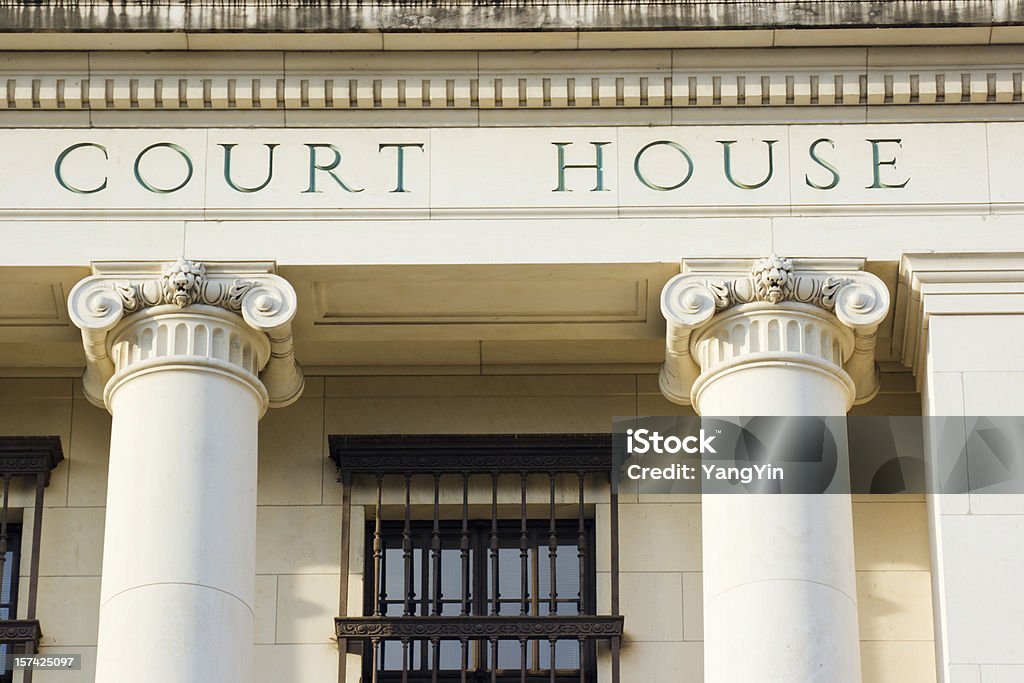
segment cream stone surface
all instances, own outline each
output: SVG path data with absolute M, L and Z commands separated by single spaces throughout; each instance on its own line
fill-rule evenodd
M 863 641 L 930 641 L 933 633 L 933 616 L 930 607 L 931 584 L 929 571 L 888 571 L 884 572 L 862 571 L 857 573 L 857 598 L 860 623 L 860 636 Z
M 45 508 L 42 525 L 44 532 L 41 539 L 40 560 L 40 576 L 99 576 L 101 572 L 103 544 L 103 528 L 105 509 L 101 507 L 87 508 L 68 507 L 64 508 Z
M 111 421 L 109 413 L 93 406 L 81 396 L 81 387 L 76 383 L 75 398 L 72 404 L 72 425 L 70 449 L 74 459 L 68 463 L 68 485 L 67 502 L 69 506 L 104 506 L 106 501 Z
M 33 681 L 39 683 L 92 683 L 95 669 L 97 651 L 96 647 L 77 647 L 76 652 L 81 655 L 81 669 L 73 671 L 59 670 L 38 670 L 33 672 Z M 42 646 L 39 653 L 44 656 L 48 654 L 57 655 L 67 654 L 58 646 L 47 648 Z M 15 681 L 22 681 L 16 673 Z
M 321 502 L 325 482 L 321 481 L 324 470 L 323 398 L 310 397 L 301 399 L 289 407 L 269 412 L 260 423 L 260 446 L 257 499 L 259 505 L 315 505 Z
M 272 644 L 276 643 L 278 590 L 278 575 L 257 575 L 255 583 L 254 613 L 254 644 Z
M 620 505 L 619 518 L 620 529 L 631 529 L 629 534 L 621 534 L 619 539 L 620 567 L 622 572 L 700 571 L 702 564 L 700 536 L 701 521 L 700 506 L 696 504 L 669 504 L 649 503 L 636 505 Z
M 333 643 L 318 644 L 274 645 L 258 645 L 254 647 L 254 681 L 258 683 L 277 683 L 281 681 L 309 681 L 313 683 L 336 683 L 338 676 L 338 656 L 337 645 Z
M 875 641 L 862 643 L 861 648 L 864 683 L 906 683 L 910 681 L 925 683 L 932 683 L 936 682 L 934 648 L 931 642 L 896 642 Z M 956 679 L 951 679 L 946 683 L 956 683 Z
M 620 591 L 623 614 L 644 614 L 644 619 L 631 619 L 625 628 L 624 641 L 631 643 L 635 641 L 676 642 L 683 640 L 683 623 L 681 611 L 677 609 L 665 609 L 666 605 L 681 605 L 683 601 L 683 585 L 681 572 L 624 572 L 620 574 Z
M 702 675 L 702 652 L 700 643 L 658 642 L 632 642 L 622 648 L 621 657 L 622 670 L 631 672 L 641 681 L 663 681 L 700 680 Z
M 930 567 L 926 506 L 923 501 L 891 502 L 855 502 L 853 506 L 854 535 L 856 546 L 856 567 L 858 571 L 928 571 Z
M 323 574 L 337 571 L 340 562 L 339 547 L 341 512 L 339 506 L 260 506 L 257 513 L 256 574 Z M 328 543 L 322 539 L 332 539 Z
M 276 643 L 323 643 L 331 641 L 334 634 L 333 619 L 338 613 L 339 574 L 317 574 L 283 575 L 278 577 L 277 623 Z
M 97 641 L 97 616 L 100 605 L 100 576 L 64 576 L 60 577 L 39 577 L 37 616 L 42 624 L 46 624 L 43 633 L 42 646 L 66 646 L 70 648 L 95 645 Z M 27 595 L 28 582 L 26 577 L 18 590 L 24 590 L 23 595 Z
M 684 572 L 683 577 L 683 615 L 684 641 L 703 641 L 703 578 L 701 572 Z

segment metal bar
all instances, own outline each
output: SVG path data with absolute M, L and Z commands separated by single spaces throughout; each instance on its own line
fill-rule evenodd
M 411 475 L 407 474 L 405 478 L 405 501 L 404 524 L 402 535 L 402 548 L 404 567 L 403 616 L 411 616 L 410 605 L 414 595 L 413 580 L 411 524 L 410 512 L 411 482 Z
M 341 474 L 342 484 L 342 508 L 340 562 L 339 615 L 348 615 L 348 585 L 351 559 L 350 555 L 351 545 L 351 516 L 352 474 L 347 472 Z M 340 637 L 338 641 L 339 659 L 339 683 L 347 683 L 347 658 L 348 640 Z
M 440 668 L 440 640 L 437 638 L 431 638 L 432 664 L 431 683 L 438 683 L 438 680 Z
M 549 638 L 550 644 L 549 679 L 551 683 L 556 683 L 556 654 L 557 638 Z
M 460 542 L 461 576 L 462 581 L 461 616 L 469 615 L 470 599 L 470 545 L 468 525 L 468 474 L 462 474 L 463 488 L 462 523 Z
M 520 683 L 526 683 L 527 679 L 527 653 L 528 639 L 521 636 L 520 641 L 521 650 L 520 655 Z
M 500 613 L 499 574 L 499 545 L 497 512 L 498 500 L 498 473 L 491 473 L 492 481 L 492 493 L 490 547 L 491 571 L 492 597 L 491 614 L 496 615 Z
M 462 657 L 462 662 L 460 678 L 460 683 L 467 683 L 467 674 L 469 667 L 469 642 L 467 637 L 460 638 Z
M 579 643 L 579 683 L 586 683 L 586 667 L 585 669 L 586 655 L 585 651 L 586 645 L 586 637 L 580 637 L 578 641 Z
M 377 491 L 375 511 L 375 523 L 373 539 L 373 550 L 374 566 L 373 585 L 374 605 L 373 616 L 379 616 L 386 614 L 386 610 L 382 611 L 382 603 L 385 596 L 385 588 L 382 578 L 383 553 L 381 527 L 383 476 L 377 476 Z
M 611 614 L 618 617 L 620 613 L 619 578 L 619 523 L 618 492 L 615 486 L 611 483 L 610 504 L 610 524 L 611 584 Z M 621 679 L 620 666 L 620 654 L 621 636 L 611 638 L 611 683 L 620 683 Z
M 442 608 L 442 597 L 441 592 L 442 588 L 441 575 L 441 540 L 439 516 L 439 504 L 440 482 L 441 475 L 437 472 L 434 476 L 433 526 L 431 544 L 433 571 L 433 595 L 432 614 L 440 615 Z
M 3 474 L 3 490 L 2 511 L 0 511 L 0 582 L 4 576 L 6 560 L 6 554 L 8 550 L 8 509 L 10 478 L 10 474 Z M 8 619 L 15 619 L 17 614 L 8 614 Z M 12 584 L 10 589 L 13 593 L 16 587 Z
M 47 477 L 45 473 L 39 472 L 36 476 L 36 483 L 33 525 L 32 551 L 30 566 L 29 592 L 26 618 L 32 620 L 36 618 L 37 593 L 39 574 L 41 535 L 41 530 L 43 515 L 43 495 Z
M 424 549 L 421 553 L 420 562 L 421 583 L 420 588 L 421 598 L 419 601 L 419 614 L 426 617 L 431 611 L 430 582 L 430 558 L 427 551 L 428 545 L 426 534 L 422 534 L 420 545 Z M 418 668 L 425 671 L 428 664 L 428 657 L 429 643 L 425 640 L 419 640 L 416 646 L 421 654 L 421 662 Z
M 587 591 L 585 589 L 587 578 L 587 538 L 584 515 L 585 509 L 585 473 L 581 472 L 578 475 L 579 498 L 578 513 L 578 532 L 577 537 L 579 580 L 578 605 L 578 614 L 587 614 L 586 595 Z M 581 651 L 581 671 L 582 667 L 582 649 Z
M 617 617 L 620 613 L 619 584 L 619 566 L 620 562 L 619 541 L 619 523 L 618 494 L 615 490 L 611 492 L 610 499 L 610 540 L 611 598 L 611 614 Z
M 526 616 L 529 612 L 529 541 L 527 519 L 527 480 L 528 476 L 525 472 L 521 474 L 521 519 L 520 548 L 521 570 L 521 591 L 520 600 L 521 606 L 520 613 Z
M 620 683 L 621 679 L 620 668 L 620 648 L 621 638 L 618 636 L 611 638 L 611 665 L 612 672 L 611 679 L 611 683 Z
M 402 638 L 402 683 L 408 683 L 408 676 L 410 665 L 410 642 L 409 638 Z
M 498 657 L 498 644 L 499 642 L 497 638 L 491 638 L 491 654 L 490 679 L 491 683 L 497 683 Z
M 549 614 L 553 615 L 557 614 L 558 609 L 557 600 L 557 564 L 558 544 L 556 522 L 555 497 L 555 483 L 556 475 L 553 473 L 549 473 L 550 502 L 549 506 L 550 520 L 548 546 L 549 550 L 550 572 L 550 589 L 549 593 L 550 605 Z
M 382 665 L 380 661 L 380 648 L 381 642 L 379 638 L 370 639 L 372 644 L 371 677 L 372 683 L 378 683 L 379 678 L 378 673 Z
M 23 672 L 22 683 L 32 683 L 34 666 L 30 664 Z M 31 643 L 25 643 L 24 650 L 25 654 L 35 654 L 35 646 Z

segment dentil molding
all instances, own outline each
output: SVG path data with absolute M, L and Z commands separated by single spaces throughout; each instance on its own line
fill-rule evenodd
M 789 259 L 774 255 L 753 261 L 728 259 L 684 261 L 684 272 L 668 281 L 662 292 L 661 309 L 667 321 L 666 356 L 660 375 L 661 390 L 668 399 L 681 404 L 696 404 L 702 386 L 715 376 L 749 363 L 807 365 L 833 374 L 847 387 L 850 405 L 863 403 L 874 397 L 880 387 L 874 353 L 877 330 L 889 311 L 889 291 L 878 277 L 863 271 L 863 261 L 836 259 Z
M 294 71 L 214 67 L 190 70 L 133 68 L 87 71 L 32 68 L 0 70 L 0 111 L 113 110 L 247 110 L 500 109 L 676 108 L 792 106 L 797 107 L 829 106 L 1021 103 L 1024 68 L 1019 63 L 877 67 L 849 65 L 808 68 L 804 65 L 756 67 L 757 57 L 751 55 L 751 68 L 705 67 L 537 68 L 517 67 L 511 57 L 507 68 L 491 70 L 407 68 L 390 70 L 356 69 L 306 69 Z
M 300 397 L 304 383 L 302 372 L 294 357 L 291 322 L 296 312 L 296 294 L 288 282 L 273 273 L 273 263 L 202 263 L 181 258 L 169 263 L 106 262 L 93 264 L 94 275 L 79 282 L 71 291 L 68 304 L 71 320 L 81 329 L 86 356 L 86 368 L 83 378 L 84 392 L 92 403 L 109 408 L 109 396 L 129 375 L 165 366 L 200 365 L 226 372 L 248 383 L 262 398 L 265 406 L 278 407 L 289 405 Z

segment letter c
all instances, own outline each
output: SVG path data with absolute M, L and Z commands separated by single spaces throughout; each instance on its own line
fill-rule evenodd
M 102 151 L 105 160 L 109 159 L 107 151 L 105 147 L 96 143 L 86 142 L 74 144 L 68 147 L 61 152 L 57 158 L 54 165 L 54 170 L 55 176 L 58 182 L 64 189 L 77 194 L 90 194 L 102 191 L 107 187 L 107 177 L 105 176 L 102 183 L 98 186 L 92 189 L 84 189 L 78 188 L 72 185 L 65 180 L 62 174 L 62 165 L 68 155 L 72 152 L 80 148 L 87 147 L 93 147 Z

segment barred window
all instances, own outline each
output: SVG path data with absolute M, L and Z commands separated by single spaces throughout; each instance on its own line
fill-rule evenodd
M 0 437 L 0 540 L 0 655 L 37 653 L 42 631 L 36 615 L 37 591 L 44 490 L 50 479 L 50 472 L 63 458 L 59 437 Z M 29 576 L 26 596 L 18 595 L 19 571 L 22 552 L 28 553 Z M 32 521 L 31 547 L 23 550 L 20 533 L 30 517 Z M 23 508 L 11 508 L 12 497 L 26 495 L 33 505 Z M 6 662 L 5 656 L 0 662 L 0 683 L 9 683 L 14 674 L 4 666 Z M 25 619 L 18 619 L 18 601 L 25 597 Z M 27 668 L 22 675 L 22 683 L 31 683 L 33 671 Z
M 344 518 L 350 518 L 353 474 L 376 483 L 376 505 L 367 515 L 363 617 L 337 617 L 336 630 L 343 653 L 351 640 L 362 644 L 364 682 L 437 683 L 441 681 L 484 683 L 596 682 L 598 642 L 607 643 L 612 683 L 619 683 L 619 649 L 623 624 L 618 605 L 617 493 L 608 487 L 610 506 L 610 613 L 598 614 L 595 587 L 597 537 L 585 498 L 588 479 L 610 487 L 611 443 L 608 435 L 535 435 L 511 436 L 331 437 L 331 456 L 341 471 Z M 572 505 L 556 495 L 556 485 L 575 479 L 577 500 Z M 384 490 L 404 490 L 404 507 L 383 506 Z M 516 505 L 509 504 L 510 483 L 519 487 Z M 348 572 L 347 539 L 343 539 L 343 572 Z M 547 504 L 536 504 L 541 491 Z M 479 499 L 486 487 L 489 501 Z M 471 502 L 471 480 L 477 497 Z M 499 486 L 505 495 L 499 506 Z
M 21 539 L 21 524 L 9 524 L 4 528 L 4 520 L 0 520 L 0 624 L 17 618 L 17 600 Z M 8 655 L 15 654 L 8 642 L 0 642 L 0 683 L 10 683 L 13 679 L 13 671 L 7 667 Z
M 503 519 L 497 526 L 498 551 L 496 564 L 490 556 L 493 529 L 489 520 L 469 520 L 464 530 L 458 522 L 439 523 L 440 556 L 436 568 L 431 559 L 433 525 L 420 522 L 410 524 L 411 593 L 406 593 L 405 574 L 404 525 L 391 522 L 382 525 L 380 542 L 381 592 L 375 595 L 369 583 L 365 592 L 364 613 L 390 616 L 414 616 L 503 615 L 543 617 L 551 615 L 583 615 L 594 599 L 594 563 L 578 542 L 579 527 L 560 519 L 552 529 L 548 521 L 530 520 L 523 526 Z M 519 680 L 524 654 L 529 675 L 550 681 L 552 645 L 551 641 L 528 641 L 524 646 L 516 640 L 498 640 L 496 656 L 487 643 L 467 641 L 465 652 L 460 641 L 439 642 L 437 650 L 440 680 L 458 680 L 463 665 L 469 672 L 486 674 L 496 668 L 498 680 Z M 400 680 L 403 667 L 430 680 L 435 652 L 429 640 L 416 641 L 406 650 L 401 640 L 382 640 L 378 651 L 378 681 Z M 584 646 L 582 663 L 578 643 L 554 642 L 554 671 L 556 679 L 580 680 L 581 663 L 591 681 L 594 668 L 593 647 Z M 585 520 L 583 548 L 593 548 L 593 520 Z M 374 547 L 374 524 L 367 525 L 367 548 Z M 367 554 L 366 577 L 374 574 L 374 554 Z M 431 592 L 439 569 L 440 587 L 436 606 Z M 371 680 L 370 659 L 365 660 L 365 680 Z M 464 586 L 462 580 L 463 562 L 468 575 Z M 466 553 L 461 552 L 465 538 Z

